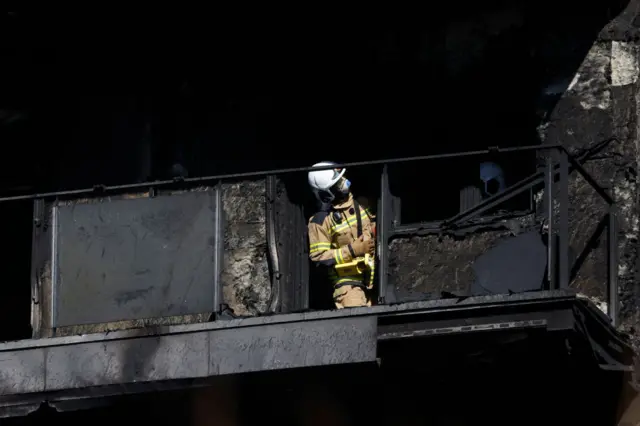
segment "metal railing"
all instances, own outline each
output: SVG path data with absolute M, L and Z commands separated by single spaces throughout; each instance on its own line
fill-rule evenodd
M 549 242 L 547 246 L 547 279 L 551 289 L 568 288 L 585 256 L 581 255 L 572 266 L 569 262 L 568 195 L 569 173 L 576 172 L 590 184 L 607 205 L 607 212 L 592 238 L 598 239 L 606 228 L 608 232 L 607 263 L 607 297 L 608 313 L 614 326 L 618 324 L 617 241 L 617 214 L 614 200 L 583 167 L 582 163 L 610 143 L 612 138 L 577 156 L 572 156 L 562 145 L 552 144 L 503 148 L 491 147 L 484 150 L 347 163 L 338 165 L 344 167 L 381 166 L 380 189 L 377 222 L 378 246 L 378 303 L 396 303 L 393 289 L 388 285 L 389 265 L 389 242 L 394 237 L 418 234 L 440 234 L 452 232 L 465 227 L 474 219 L 510 199 L 544 183 L 544 204 Z M 439 222 L 401 224 L 398 199 L 390 192 L 389 165 L 396 164 L 525 151 L 546 152 L 544 168 L 512 185 L 496 195 L 490 197 L 469 209 Z M 161 180 L 150 182 L 111 186 L 100 185 L 90 188 L 9 196 L 0 198 L 0 202 L 24 200 L 45 200 L 109 195 L 115 193 L 138 191 L 148 191 L 152 194 L 161 188 L 188 185 L 217 185 L 226 180 L 266 178 L 270 188 L 275 186 L 274 176 L 318 170 L 331 169 L 337 166 L 327 166 L 318 168 L 304 167 L 230 174 L 193 178 Z M 273 281 L 278 279 L 281 272 L 275 268 Z M 277 259 L 277 251 L 269 257 Z M 267 229 L 268 239 L 274 237 Z M 558 244 L 553 241 L 557 236 Z
M 384 164 L 381 180 L 381 199 L 378 216 L 379 254 L 379 303 L 393 303 L 397 301 L 393 289 L 388 284 L 389 246 L 388 242 L 394 237 L 416 234 L 445 234 L 463 226 L 471 220 L 522 193 L 544 183 L 544 206 L 546 217 L 548 241 L 547 248 L 547 279 L 550 289 L 561 289 L 569 287 L 586 256 L 588 247 L 585 248 L 574 264 L 570 266 L 569 251 L 569 226 L 568 207 L 569 203 L 568 184 L 569 174 L 575 171 L 591 186 L 607 205 L 607 212 L 591 237 L 591 241 L 599 239 L 606 227 L 608 232 L 607 243 L 607 304 L 608 314 L 614 326 L 618 326 L 619 307 L 617 273 L 618 264 L 617 243 L 617 213 L 614 198 L 583 168 L 582 163 L 616 139 L 611 138 L 595 146 L 581 155 L 574 158 L 562 145 L 547 145 L 529 146 L 506 149 L 493 148 L 480 152 L 467 152 L 443 156 L 433 156 L 427 159 L 474 156 L 490 153 L 524 151 L 547 151 L 544 169 L 533 174 L 508 187 L 503 191 L 484 200 L 471 208 L 443 221 L 437 222 L 400 224 L 399 209 L 394 211 L 395 202 L 389 188 L 388 166 Z M 556 235 L 558 239 L 558 245 L 553 241 Z

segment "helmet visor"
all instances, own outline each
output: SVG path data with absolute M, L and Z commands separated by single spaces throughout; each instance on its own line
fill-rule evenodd
M 331 188 L 324 190 L 320 190 L 316 191 L 321 202 L 325 203 L 329 203 L 337 198 L 339 199 L 343 198 L 349 192 L 350 182 L 343 176 L 338 179 L 338 180 Z

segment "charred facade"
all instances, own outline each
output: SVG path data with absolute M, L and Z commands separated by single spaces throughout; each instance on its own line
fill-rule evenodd
M 57 85 L 50 97 L 17 84 L 7 102 L 32 92 L 35 106 L 21 109 L 17 100 L 3 109 L 3 129 L 16 146 L 44 135 L 55 141 L 69 135 L 69 143 L 58 149 L 49 144 L 30 164 L 36 177 L 8 185 L 6 195 L 33 194 L 5 202 L 7 218 L 21 224 L 7 238 L 32 264 L 6 266 L 25 286 L 12 288 L 26 307 L 18 311 L 16 298 L 4 298 L 3 321 L 25 323 L 2 334 L 2 340 L 34 339 L 35 346 L 22 342 L 2 344 L 3 368 L 19 373 L 0 375 L 1 405 L 31 411 L 44 400 L 64 411 L 87 385 L 98 399 L 124 392 L 147 392 L 146 381 L 168 386 L 210 386 L 222 375 L 356 362 L 391 365 L 360 376 L 368 385 L 409 386 L 399 377 L 419 370 L 426 377 L 456 365 L 416 340 L 432 338 L 472 356 L 455 358 L 463 365 L 515 367 L 498 348 L 509 347 L 514 357 L 536 352 L 526 362 L 546 359 L 525 377 L 566 377 L 562 390 L 582 389 L 561 414 L 565 420 L 587 397 L 591 411 L 578 416 L 609 421 L 622 384 L 633 384 L 630 344 L 637 349 L 638 175 L 638 114 L 640 55 L 635 1 L 598 3 L 589 10 L 590 19 L 574 19 L 575 10 L 586 5 L 471 4 L 440 19 L 408 26 L 401 19 L 384 28 L 346 24 L 329 36 L 309 35 L 296 40 L 267 31 L 229 29 L 238 46 L 231 48 L 216 35 L 216 78 L 194 44 L 186 51 L 134 53 L 131 76 L 115 73 L 109 84 L 130 88 L 115 96 L 106 83 L 94 98 L 81 95 L 82 84 L 68 97 Z M 206 225 L 166 239 L 168 243 L 187 242 L 152 268 L 139 267 L 135 273 L 158 277 L 123 296 L 101 291 L 99 283 L 69 288 L 70 299 L 95 319 L 80 318 L 80 310 L 59 303 L 60 264 L 56 231 L 89 245 L 75 216 L 65 229 L 55 218 L 55 208 L 109 210 L 117 203 L 150 205 L 167 196 L 166 208 L 154 209 L 157 227 L 178 228 L 190 211 L 184 200 L 207 196 Z M 307 221 L 317 208 L 306 185 L 305 167 L 319 160 L 370 163 L 348 168 L 355 192 L 375 202 L 382 231 L 378 306 L 367 312 L 329 313 L 328 290 L 308 261 Z M 530 178 L 526 191 L 471 218 L 467 213 L 491 198 L 479 176 L 485 163 L 497 164 L 504 172 L 504 190 Z M 267 392 L 249 391 L 253 378 L 231 387 L 270 414 L 277 403 L 265 396 L 275 389 L 306 389 L 294 398 L 314 393 L 291 377 L 278 383 L 265 379 Z M 134 225 L 93 232 L 116 249 L 135 251 Z M 484 286 L 490 276 L 512 277 L 517 256 L 530 260 L 520 285 Z M 149 79 L 169 58 L 183 60 L 189 70 L 178 77 L 169 73 Z M 172 293 L 173 262 L 187 271 L 176 286 L 193 288 L 193 298 Z M 382 160 L 465 152 L 476 154 L 387 164 Z M 93 296 L 119 309 L 116 319 L 90 308 Z M 424 418 L 417 395 L 407 395 L 406 417 Z M 71 125 L 50 102 L 56 97 L 79 115 Z M 518 384 L 491 368 L 475 376 L 480 382 L 499 377 L 508 387 Z M 43 20 L 19 14 L 7 19 L 22 30 Z M 282 66 L 252 79 L 249 70 L 274 62 Z M 431 420 L 445 423 L 456 415 L 435 410 Z M 81 276 L 82 264 L 67 263 L 69 277 Z M 6 363 L 26 352 L 33 357 L 23 362 Z M 493 336 L 462 343 L 466 334 Z M 208 398 L 195 396 L 201 403 L 188 412 L 203 410 Z M 516 254 L 509 260 L 495 257 L 512 248 Z M 429 395 L 447 406 L 434 386 Z M 86 66 L 106 60 L 91 54 Z M 399 407 L 404 401 L 392 395 L 386 399 Z M 58 307 L 73 316 L 61 322 Z M 137 296 L 142 303 L 121 310 Z M 416 351 L 410 362 L 398 354 Z M 200 272 L 198 258 L 211 263 Z M 95 133 L 91 150 L 84 140 Z M 29 373 L 43 380 L 28 382 Z

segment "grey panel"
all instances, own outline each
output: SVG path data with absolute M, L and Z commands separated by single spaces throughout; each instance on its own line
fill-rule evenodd
M 160 380 L 206 377 L 208 370 L 207 354 L 208 346 L 204 333 L 192 333 L 169 336 L 150 337 L 54 347 L 48 350 L 47 361 L 46 387 L 47 391 L 66 389 Z
M 0 352 L 0 395 L 7 395 L 23 393 L 40 392 L 45 389 L 45 359 L 43 350 L 24 350 L 18 351 Z
M 54 327 L 200 313 L 214 311 L 214 259 L 215 241 L 214 222 L 216 205 L 214 193 L 201 191 L 148 198 L 105 200 L 95 203 L 73 204 L 56 206 L 53 212 L 54 302 Z
M 210 337 L 211 375 L 217 375 L 312 366 L 375 361 L 377 344 L 377 319 L 373 316 L 335 319 L 315 322 L 276 324 L 260 327 L 260 334 L 251 328 L 228 329 L 212 332 Z
M 212 329 L 155 336 L 131 336 L 131 332 L 121 333 L 129 338 L 112 338 L 110 334 L 48 339 L 33 342 L 35 348 L 12 351 L 0 351 L 0 397 L 37 392 L 45 392 L 115 386 L 185 379 L 196 379 L 225 374 L 314 366 L 375 361 L 377 346 L 377 316 L 348 316 L 340 318 L 309 320 L 290 323 L 260 324 L 260 318 L 254 326 Z M 0 398 L 0 406 L 13 399 Z
M 533 231 L 504 240 L 481 256 L 474 262 L 473 267 L 476 279 L 471 288 L 471 295 L 516 293 L 527 291 L 533 291 L 542 289 L 547 260 L 546 255 L 546 249 L 538 231 Z

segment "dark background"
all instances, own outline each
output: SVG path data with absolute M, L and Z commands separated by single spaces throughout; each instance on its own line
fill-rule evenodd
M 567 85 L 604 26 L 626 5 L 626 1 L 531 1 L 440 2 L 423 11 L 370 11 L 353 15 L 335 12 L 329 17 L 314 15 L 251 18 L 243 15 L 171 12 L 6 12 L 0 15 L 0 134 L 3 150 L 0 165 L 0 195 L 143 181 L 173 176 L 181 170 L 193 176 L 308 165 L 320 160 L 354 161 L 539 143 L 536 128 L 551 111 L 561 94 L 545 95 L 545 87 L 554 84 Z M 5 250 L 3 266 L 4 291 L 0 303 L 1 340 L 29 338 L 29 268 L 32 214 L 31 203 L 0 204 L 0 220 Z M 429 204 L 437 216 L 456 209 L 460 185 L 476 175 L 476 163 L 463 161 L 408 167 L 396 172 L 395 193 L 408 198 L 420 199 L 411 209 Z M 379 181 L 368 172 L 349 171 L 356 191 L 374 195 Z M 512 180 L 536 167 L 532 156 L 507 160 L 506 172 Z M 482 16 L 500 16 L 513 12 L 521 17 L 516 25 L 488 26 L 468 24 Z M 305 191 L 306 178 L 302 176 L 296 194 L 301 202 L 310 202 Z

